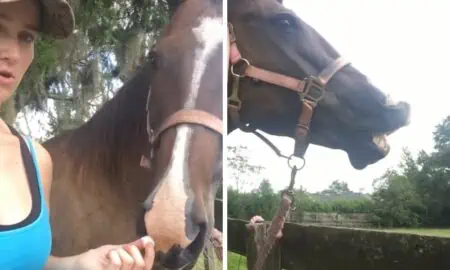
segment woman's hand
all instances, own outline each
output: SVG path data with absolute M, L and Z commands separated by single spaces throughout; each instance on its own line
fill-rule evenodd
M 98 270 L 151 270 L 153 265 L 155 254 L 153 240 L 148 236 L 146 236 L 129 244 L 119 245 L 107 245 L 94 249 L 88 251 L 77 256 L 75 262 L 75 269 Z M 141 251 L 143 251 L 143 256 Z

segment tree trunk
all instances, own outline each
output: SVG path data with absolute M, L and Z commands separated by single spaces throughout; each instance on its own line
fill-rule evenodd
M 142 56 L 145 52 L 142 47 L 142 43 L 145 42 L 145 32 L 141 29 L 133 29 L 130 34 L 126 36 L 122 42 L 122 46 L 117 49 L 117 52 L 120 70 L 119 77 L 124 84 L 127 81 L 131 78 L 138 67 L 142 64 L 141 62 Z

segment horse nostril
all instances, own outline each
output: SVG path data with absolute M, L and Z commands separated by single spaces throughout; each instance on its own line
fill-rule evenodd
M 202 227 L 204 223 L 197 223 L 193 220 L 186 222 L 186 235 L 189 240 L 194 241 L 199 234 Z
M 176 262 L 178 261 L 181 254 L 183 250 L 179 245 L 175 245 L 166 253 L 164 257 L 164 261 L 169 262 Z

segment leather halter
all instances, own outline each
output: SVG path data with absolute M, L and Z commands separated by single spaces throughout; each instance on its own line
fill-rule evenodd
M 249 77 L 261 81 L 286 88 L 295 92 L 299 95 L 301 105 L 301 112 L 295 128 L 295 144 L 293 156 L 303 158 L 309 144 L 308 132 L 314 109 L 320 100 L 325 96 L 326 85 L 329 81 L 337 72 L 350 63 L 341 57 L 335 60 L 316 76 L 309 76 L 302 80 L 274 72 L 253 66 L 248 59 L 243 58 L 237 46 L 233 25 L 228 22 L 229 38 L 230 45 L 229 52 L 229 58 L 231 66 L 231 72 L 233 77 L 232 92 L 228 99 L 228 108 L 232 121 L 245 132 L 253 132 L 266 143 L 281 157 L 280 151 L 267 139 L 262 134 L 256 133 L 256 130 L 250 124 L 244 125 L 240 120 L 239 113 L 242 103 L 239 97 L 239 82 L 242 78 Z M 237 73 L 237 68 L 241 71 Z
M 194 109 L 182 109 L 174 113 L 167 118 L 160 126 L 156 131 L 151 127 L 150 122 L 149 106 L 150 102 L 150 97 L 151 93 L 150 90 L 147 98 L 146 113 L 147 131 L 150 147 L 149 156 L 145 155 L 142 155 L 140 164 L 142 167 L 149 168 L 151 167 L 151 161 L 154 156 L 154 149 L 158 145 L 163 134 L 167 130 L 182 124 L 199 125 L 211 130 L 221 135 L 223 134 L 223 121 L 216 116 L 208 112 L 202 110 Z

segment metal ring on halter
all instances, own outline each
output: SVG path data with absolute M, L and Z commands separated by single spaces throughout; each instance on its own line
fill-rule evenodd
M 296 164 L 292 165 L 291 162 L 291 161 L 294 156 L 292 153 L 288 158 L 288 160 L 287 160 L 289 168 L 293 169 L 295 165 Z M 306 163 L 306 159 L 305 161 L 304 157 L 300 157 L 301 160 L 303 161 L 301 166 L 296 169 L 298 171 L 302 170 L 304 167 Z
M 231 66 L 231 71 L 232 75 L 233 75 L 240 78 L 246 77 L 245 73 L 245 69 L 249 66 L 250 66 L 250 64 L 248 60 L 244 58 L 239 59 L 239 62 L 236 63 Z M 246 65 L 244 69 L 244 74 L 238 74 L 234 72 L 234 66 L 240 62 L 241 61 L 243 61 Z

